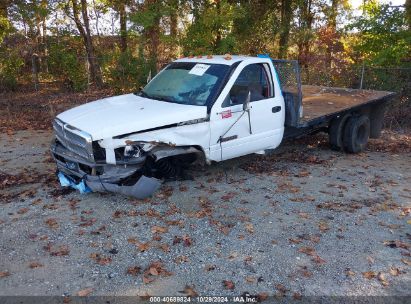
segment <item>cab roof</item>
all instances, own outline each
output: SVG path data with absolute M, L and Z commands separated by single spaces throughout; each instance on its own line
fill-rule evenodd
M 217 64 L 232 65 L 237 62 L 252 59 L 256 59 L 257 57 L 248 56 L 236 55 L 230 55 L 228 60 L 227 55 L 212 55 L 212 57 L 211 58 L 207 58 L 207 54 L 203 56 L 184 57 L 176 60 L 173 62 L 192 62 L 210 64 Z

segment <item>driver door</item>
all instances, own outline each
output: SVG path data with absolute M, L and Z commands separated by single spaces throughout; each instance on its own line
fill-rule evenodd
M 210 119 L 211 136 L 210 139 L 210 159 L 218 161 L 232 158 L 256 152 L 278 145 L 282 138 L 283 126 L 281 116 L 284 111 L 281 111 L 283 104 L 281 95 L 276 97 L 274 93 L 274 83 L 271 73 L 270 66 L 266 63 L 252 63 L 243 67 L 237 75 L 230 88 L 228 92 L 221 92 L 226 95 L 221 105 L 215 104 L 212 109 Z M 243 105 L 247 98 L 250 93 L 250 98 L 249 111 L 243 111 Z M 273 112 L 274 108 L 278 112 Z M 227 85 L 229 88 L 230 82 Z

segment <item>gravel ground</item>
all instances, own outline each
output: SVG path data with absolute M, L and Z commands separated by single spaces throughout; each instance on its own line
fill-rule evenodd
M 411 157 L 409 151 L 380 152 L 381 142 L 373 141 L 367 153 L 349 155 L 329 150 L 322 135 L 285 144 L 269 156 L 253 155 L 202 168 L 192 168 L 193 180 L 168 182 L 150 199 L 141 201 L 115 194 L 82 194 L 58 187 L 54 174 L 55 168 L 48 153 L 48 146 L 52 134 L 48 131 L 20 131 L 0 136 L 0 258 L 0 295 L 74 295 L 78 294 L 103 295 L 193 295 L 239 295 L 243 293 L 293 296 L 297 298 L 312 295 L 411 295 L 410 257 Z

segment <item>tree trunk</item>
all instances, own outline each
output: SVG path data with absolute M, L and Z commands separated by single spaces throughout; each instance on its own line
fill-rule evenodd
M 149 52 L 148 56 L 151 64 L 155 70 L 156 73 L 159 68 L 158 55 L 160 40 L 160 15 L 156 14 L 156 16 L 154 16 L 152 24 L 145 28 L 145 39 L 148 43 L 148 52 Z M 144 9 L 154 11 L 153 7 L 158 4 L 156 0 L 146 0 Z
M 0 2 L 0 17 L 2 17 L 6 19 L 8 19 L 8 10 L 7 10 L 10 3 L 10 1 L 8 0 L 3 0 L 1 1 Z
M 122 52 L 125 52 L 127 49 L 127 21 L 126 6 L 124 2 L 125 1 L 121 1 L 118 8 L 120 20 L 120 48 Z
M 218 24 L 218 28 L 216 30 L 216 37 L 214 47 L 215 54 L 216 53 L 221 43 L 222 37 L 220 26 L 220 24 Z M 217 0 L 216 3 L 216 7 L 217 15 L 220 16 L 221 14 L 221 7 L 220 0 Z
M 42 68 L 42 54 L 42 47 L 43 35 L 41 29 L 41 25 L 42 19 L 39 12 L 38 5 L 37 1 L 33 1 L 33 5 L 34 4 L 36 8 L 35 13 L 35 24 L 36 28 L 35 39 L 35 52 L 38 57 L 39 67 L 39 72 L 41 72 Z
M 42 48 L 44 57 L 43 58 L 43 64 L 44 70 L 47 74 L 49 72 L 48 63 L 48 51 L 47 38 L 47 34 L 46 15 L 43 15 L 42 18 Z M 43 9 L 46 10 L 47 10 L 47 0 L 42 0 L 41 4 Z
M 405 4 L 406 14 L 408 22 L 408 28 L 411 32 L 411 0 L 406 0 Z
M 172 40 L 171 45 L 171 54 L 170 54 L 172 58 L 176 58 L 177 57 L 178 47 L 178 14 L 177 16 L 178 10 L 178 0 L 172 0 L 171 4 L 172 8 L 172 10 L 170 16 L 170 36 Z
M 279 49 L 279 58 L 285 58 L 287 55 L 288 44 L 289 38 L 290 28 L 292 16 L 292 9 L 291 4 L 292 0 L 282 0 L 281 3 L 281 28 L 280 32 Z
M 328 25 L 330 32 L 328 33 L 327 31 L 327 34 L 332 34 L 333 36 L 336 32 L 337 20 L 339 0 L 332 0 L 331 3 L 330 13 L 328 17 Z M 332 45 L 328 44 L 326 52 L 327 52 L 326 59 L 326 64 L 329 69 L 332 67 Z
M 310 45 L 310 38 L 313 20 L 313 14 L 311 10 L 312 0 L 304 1 L 303 0 L 301 20 L 302 26 L 302 30 L 306 32 L 301 43 L 299 46 L 299 59 L 300 63 L 306 71 L 306 77 L 308 82 L 310 74 L 308 68 L 308 60 Z
M 99 66 L 95 57 L 94 49 L 92 39 L 90 32 L 89 21 L 87 9 L 87 4 L 86 0 L 81 0 L 81 9 L 82 17 L 84 24 L 84 28 L 81 22 L 79 16 L 79 9 L 78 5 L 77 0 L 72 0 L 73 10 L 73 14 L 74 20 L 79 31 L 83 39 L 86 50 L 89 67 L 90 77 L 93 82 L 97 87 L 101 87 L 103 83 L 102 84 L 102 79 Z

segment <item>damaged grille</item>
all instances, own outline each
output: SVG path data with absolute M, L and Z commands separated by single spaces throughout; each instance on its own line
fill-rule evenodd
M 65 147 L 72 152 L 88 160 L 94 161 L 92 146 L 92 139 L 90 135 L 67 124 L 57 119 L 53 120 L 53 127 L 57 140 Z

